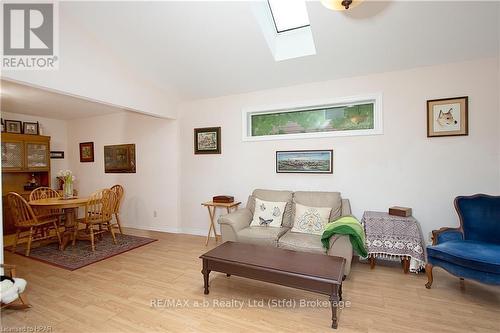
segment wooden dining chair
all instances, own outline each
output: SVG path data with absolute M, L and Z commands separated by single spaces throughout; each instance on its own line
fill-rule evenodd
M 31 192 L 29 197 L 29 201 L 44 199 L 51 198 L 59 198 L 62 196 L 56 191 L 51 188 L 47 187 L 39 187 Z M 34 208 L 35 213 L 38 215 L 52 215 L 58 218 L 58 223 L 61 227 L 62 223 L 62 218 L 64 215 L 63 210 L 58 208 L 54 209 L 46 208 L 45 209 L 41 208 Z
M 15 252 L 17 244 L 20 238 L 29 238 L 28 241 L 25 256 L 29 256 L 31 250 L 31 246 L 33 241 L 43 240 L 51 238 L 50 231 L 54 228 L 59 244 L 61 244 L 61 239 L 57 224 L 58 218 L 51 215 L 36 215 L 32 208 L 24 198 L 15 192 L 11 192 L 7 194 L 7 199 L 12 215 L 16 229 L 16 232 L 12 252 Z M 22 236 L 22 232 L 29 231 L 28 235 Z
M 95 252 L 95 237 L 107 231 L 110 231 L 114 244 L 117 244 L 113 228 L 112 228 L 111 223 L 113 212 L 113 206 L 116 202 L 116 194 L 109 189 L 104 189 L 95 192 L 90 196 L 85 206 L 85 214 L 83 218 L 77 219 L 77 226 L 80 223 L 85 224 L 86 230 L 89 234 L 91 243 L 92 251 Z M 75 246 L 78 229 L 78 226 L 74 229 L 73 242 Z
M 50 198 L 57 198 L 61 197 L 57 191 L 51 188 L 47 187 L 39 187 L 32 191 L 29 198 L 30 201 L 35 200 Z
M 116 202 L 113 208 L 113 214 L 115 218 L 116 222 L 116 223 L 112 224 L 112 226 L 117 226 L 119 230 L 120 234 L 123 234 L 120 220 L 119 215 L 121 203 L 124 193 L 124 187 L 118 184 L 111 187 L 110 190 L 116 194 Z

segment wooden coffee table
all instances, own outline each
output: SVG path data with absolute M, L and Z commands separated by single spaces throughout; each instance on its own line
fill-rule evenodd
M 345 259 L 326 255 L 292 251 L 271 247 L 231 242 L 226 242 L 199 257 L 203 260 L 204 294 L 209 294 L 209 275 L 211 271 L 215 271 L 225 273 L 229 276 L 234 275 L 300 289 L 318 293 L 328 295 L 332 308 L 332 328 L 337 328 L 338 324 L 337 313 L 337 307 L 342 298 L 342 283 L 344 276 Z

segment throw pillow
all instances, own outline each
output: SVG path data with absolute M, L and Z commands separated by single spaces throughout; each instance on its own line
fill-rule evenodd
M 284 212 L 286 204 L 286 202 L 272 202 L 261 200 L 255 197 L 255 208 L 252 222 L 251 222 L 250 226 L 281 227 Z
M 332 208 L 328 207 L 310 207 L 295 203 L 295 214 L 293 227 L 291 231 L 296 232 L 314 234 L 321 235 L 326 225 L 329 221 L 330 211 L 331 213 Z

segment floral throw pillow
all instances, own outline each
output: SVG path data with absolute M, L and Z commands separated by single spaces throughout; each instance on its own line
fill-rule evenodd
M 253 219 L 250 225 L 251 226 L 276 227 L 281 227 L 281 225 L 286 204 L 286 202 L 273 202 L 265 201 L 255 198 L 255 207 Z
M 326 207 L 310 207 L 295 203 L 295 214 L 293 227 L 291 231 L 305 233 L 321 235 L 323 232 L 327 223 L 329 222 L 329 218 L 332 208 Z

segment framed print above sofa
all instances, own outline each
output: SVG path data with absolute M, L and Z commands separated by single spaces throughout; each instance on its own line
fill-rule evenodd
M 298 150 L 296 151 L 276 151 L 276 173 L 301 173 L 324 174 L 333 174 L 333 150 Z

